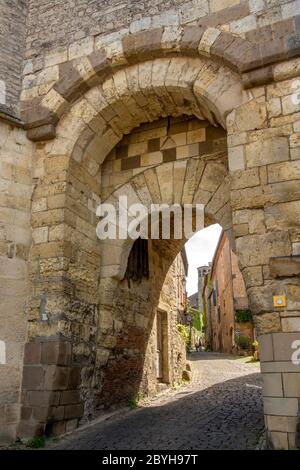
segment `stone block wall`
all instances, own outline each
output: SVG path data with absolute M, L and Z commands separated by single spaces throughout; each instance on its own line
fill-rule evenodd
M 111 291 L 114 298 L 112 304 L 100 307 L 93 337 L 89 336 L 88 349 L 86 340 L 80 332 L 94 328 L 88 326 L 87 317 L 83 319 L 81 324 L 66 318 L 65 323 L 69 325 L 68 338 L 50 336 L 28 342 L 25 347 L 22 393 L 21 421 L 18 430 L 18 435 L 28 438 L 33 435 L 46 434 L 60 434 L 77 427 L 79 422 L 83 423 L 94 418 L 110 407 L 125 405 L 140 394 L 149 395 L 156 393 L 158 389 L 155 364 L 156 358 L 156 328 L 155 317 L 157 309 L 161 305 L 159 301 L 162 285 L 164 294 L 168 299 L 168 303 L 162 306 L 167 309 L 168 325 L 168 362 L 170 372 L 168 382 L 173 385 L 180 380 L 186 364 L 185 345 L 176 328 L 177 320 L 174 280 L 172 276 L 172 270 L 166 274 L 179 247 L 168 250 L 157 241 L 154 245 L 149 242 L 150 272 L 150 280 L 143 279 L 141 283 L 132 281 L 129 286 L 126 280 L 119 282 L 117 292 Z M 43 322 L 39 321 L 36 325 L 37 331 L 43 331 Z M 51 314 L 51 304 L 44 309 Z M 77 304 L 73 313 L 79 308 Z
M 263 374 L 263 386 L 264 404 L 266 425 L 269 433 L 269 441 L 274 448 L 281 449 L 293 449 L 299 446 L 299 434 L 296 432 L 299 421 L 299 402 L 300 380 L 300 365 L 291 362 L 292 345 L 294 341 L 298 341 L 299 346 L 299 333 L 279 333 L 272 333 L 262 336 L 260 340 L 262 359 L 261 370 Z
M 27 343 L 25 347 L 22 389 L 22 405 L 18 435 L 32 436 L 39 435 L 61 434 L 76 428 L 79 420 L 82 416 L 84 407 L 79 392 L 79 386 L 81 382 L 81 368 L 74 366 L 74 359 L 70 342 L 56 341 L 51 341 Z
M 20 393 L 23 369 L 23 352 L 26 339 L 28 315 L 28 301 L 31 291 L 28 273 L 28 265 L 31 242 L 30 212 L 31 208 L 31 198 L 33 190 L 32 172 L 33 150 L 33 143 L 28 141 L 24 130 L 13 125 L 0 121 L 0 326 L 1 357 L 0 366 L 0 442 L 11 442 L 17 437 L 17 427 L 20 417 Z
M 186 367 L 186 346 L 182 337 L 179 333 L 177 326 L 178 324 L 178 305 L 180 301 L 178 294 L 178 282 L 184 282 L 184 269 L 180 252 L 171 265 L 163 282 L 158 304 L 147 346 L 145 356 L 143 375 L 140 386 L 140 393 L 143 395 L 153 395 L 159 391 L 159 384 L 156 377 L 157 373 L 157 310 L 163 311 L 164 320 L 166 323 L 166 336 L 164 339 L 167 344 L 165 344 L 166 352 L 164 359 L 164 367 L 163 382 L 171 386 L 178 384 L 182 379 L 182 374 Z
M 22 82 L 23 60 L 25 56 L 26 32 L 27 0 L 2 0 L 0 6 L 0 41 L 1 45 L 0 58 L 0 111 L 6 112 L 17 117 L 19 113 L 19 102 Z
M 126 280 L 117 283 L 118 288 L 110 293 L 115 297 L 113 303 L 100 310 L 100 318 L 98 330 L 98 347 L 102 352 L 103 362 L 98 364 L 98 376 L 101 380 L 96 387 L 95 406 L 99 411 L 117 403 L 126 403 L 140 393 L 144 395 L 153 395 L 157 390 L 156 367 L 156 315 L 159 308 L 165 311 L 168 325 L 168 364 L 169 368 L 168 383 L 173 384 L 179 381 L 186 363 L 183 341 L 177 330 L 177 310 L 175 306 L 177 299 L 175 284 L 178 280 L 171 277 L 175 268 L 174 259 L 182 247 L 182 240 L 173 243 L 167 240 L 149 240 L 149 280 L 144 279 L 140 282 L 131 281 L 129 286 Z
M 33 71 L 59 63 L 68 54 L 70 59 L 77 56 L 79 52 L 88 54 L 92 49 L 93 38 L 101 46 L 102 42 L 114 43 L 126 32 L 134 33 L 140 31 L 158 27 L 162 25 L 167 27 L 166 33 L 171 41 L 179 25 L 196 24 L 222 28 L 222 29 L 248 38 L 255 43 L 261 41 L 274 39 L 277 43 L 269 47 L 276 47 L 286 33 L 292 35 L 295 31 L 295 25 L 292 18 L 299 12 L 299 0 L 279 0 L 275 2 L 265 2 L 257 0 L 177 0 L 158 1 L 142 0 L 120 2 L 116 0 L 112 2 L 94 0 L 77 2 L 61 0 L 50 6 L 47 0 L 30 0 L 27 28 L 26 54 L 28 59 L 33 62 Z M 272 25 L 284 21 L 273 29 Z M 257 28 L 261 28 L 260 34 L 256 34 Z
M 280 263 L 284 265 L 284 258 L 296 255 L 299 242 L 299 231 L 295 218 L 298 202 L 298 179 L 297 168 L 299 155 L 297 137 L 299 115 L 298 106 L 293 105 L 293 80 L 285 80 L 278 83 L 255 89 L 256 96 L 251 102 L 251 109 L 246 105 L 244 115 L 243 106 L 235 112 L 239 123 L 233 132 L 229 131 L 229 139 L 233 146 L 229 150 L 229 166 L 231 161 L 238 162 L 243 169 L 232 173 L 232 196 L 233 220 L 240 265 L 241 265 L 251 301 L 251 308 L 256 317 L 258 332 L 275 332 L 286 328 L 284 318 L 298 308 L 298 277 L 294 277 L 292 283 L 288 272 L 272 272 L 269 265 L 270 259 L 283 257 Z M 285 293 L 289 300 L 287 308 L 271 313 L 273 309 L 273 296 L 276 292 Z M 278 106 L 276 113 L 273 109 L 276 102 Z M 243 121 L 243 114 L 247 119 L 247 123 Z M 269 126 L 264 129 L 267 121 Z
M 232 189 L 231 196 L 234 229 L 239 262 L 243 273 L 262 350 L 261 358 L 264 383 L 264 397 L 266 420 L 270 444 L 278 449 L 294 448 L 299 445 L 297 440 L 296 425 L 299 407 L 299 396 L 295 382 L 298 371 L 298 364 L 292 363 L 293 341 L 300 339 L 299 299 L 299 272 L 296 267 L 299 242 L 298 213 L 299 209 L 298 176 L 297 169 L 299 158 L 299 105 L 294 101 L 295 80 L 286 78 L 289 68 L 299 67 L 299 58 L 289 64 L 276 66 L 278 82 L 253 89 L 251 103 L 242 106 L 233 113 L 235 122 L 232 131 L 229 118 L 228 139 L 231 144 L 229 151 L 229 165 L 240 165 L 241 169 L 232 173 Z M 287 304 L 276 308 L 273 299 L 275 295 L 286 295 Z

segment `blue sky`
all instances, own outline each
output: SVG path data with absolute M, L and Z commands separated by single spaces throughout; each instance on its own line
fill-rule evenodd
M 189 296 L 197 291 L 197 267 L 207 264 L 208 262 L 212 260 L 219 238 L 222 229 L 218 224 L 212 225 L 198 232 L 192 237 L 188 241 L 185 245 L 189 266 L 187 281 L 187 290 Z

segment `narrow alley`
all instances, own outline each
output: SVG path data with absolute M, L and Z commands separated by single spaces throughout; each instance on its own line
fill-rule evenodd
M 62 438 L 59 442 L 49 447 L 56 449 L 126 450 L 199 449 L 256 449 L 263 430 L 263 412 L 261 378 L 258 363 L 247 363 L 239 358 L 218 353 L 207 353 L 191 353 L 190 358 L 193 378 L 190 384 L 168 392 L 136 409 L 116 414 L 112 417 Z

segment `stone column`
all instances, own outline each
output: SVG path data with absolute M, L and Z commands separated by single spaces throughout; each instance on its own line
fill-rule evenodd
M 22 392 L 22 403 L 21 420 L 18 431 L 18 437 L 29 438 L 38 435 L 60 434 L 75 429 L 78 424 L 78 419 L 82 417 L 83 409 L 78 387 L 81 381 L 81 367 L 72 365 L 71 343 L 67 341 L 38 341 L 27 343 L 25 347 Z
M 28 309 L 28 337 L 25 349 L 23 377 L 21 421 L 18 433 L 21 438 L 28 438 L 38 434 L 58 434 L 76 427 L 85 410 L 87 415 L 92 404 L 94 366 L 96 359 L 96 334 L 98 319 L 100 251 L 95 229 L 96 225 L 96 195 L 92 190 L 93 177 L 86 171 L 65 155 L 54 155 L 46 153 L 45 146 L 41 144 L 36 152 L 36 163 L 37 183 L 33 193 L 31 222 L 33 237 L 33 242 L 30 253 L 30 264 L 31 294 Z
M 299 424 L 300 373 L 300 336 L 299 332 L 284 332 L 272 333 L 261 335 L 259 339 L 261 352 L 261 369 L 263 376 L 263 388 L 265 420 L 267 430 L 268 444 L 271 448 L 280 449 L 292 449 L 299 448 L 299 434 L 297 434 L 297 428 Z M 292 354 L 296 352 L 294 348 L 298 343 L 298 361 L 292 360 Z M 300 318 L 297 318 L 299 330 Z
M 248 293 L 251 309 L 254 315 L 261 348 L 261 367 L 263 378 L 264 411 L 269 446 L 276 449 L 291 449 L 299 447 L 299 437 L 296 432 L 299 427 L 300 367 L 298 363 L 292 361 L 292 356 L 300 342 L 300 266 L 299 261 L 300 231 L 299 227 L 300 207 L 299 181 L 300 177 L 299 130 L 299 117 L 292 105 L 291 93 L 293 89 L 291 80 L 269 85 L 265 88 L 257 87 L 245 93 L 245 103 L 228 116 L 229 167 L 231 172 L 231 197 L 236 248 Z
M 300 357 L 300 283 L 299 274 L 292 274 L 296 271 L 290 268 L 298 258 L 292 256 L 290 239 L 287 231 L 277 231 L 258 235 L 250 234 L 238 237 L 236 241 L 238 254 L 247 288 L 250 304 L 259 338 L 260 347 L 261 369 L 263 376 L 263 386 L 264 406 L 269 445 L 277 449 L 296 448 L 296 430 L 299 411 L 300 387 L 300 371 L 299 360 L 295 362 Z M 249 223 L 255 219 L 250 210 Z M 299 353 L 296 357 L 296 348 L 298 348 Z M 271 256 L 276 254 L 285 256 Z M 276 263 L 276 273 L 274 267 Z
M 31 171 L 32 165 L 33 143 L 27 140 L 24 129 L 16 127 L 13 120 L 5 122 L 2 117 L 0 124 L 0 445 L 13 442 L 17 436 L 16 432 L 20 414 L 20 389 L 22 378 L 23 353 L 27 327 L 27 305 L 28 271 L 27 267 L 28 255 L 31 242 L 30 215 L 30 202 L 32 191 L 32 178 Z

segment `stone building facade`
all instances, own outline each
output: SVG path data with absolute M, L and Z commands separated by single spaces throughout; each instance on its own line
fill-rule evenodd
M 0 280 L 1 358 L 0 370 L 1 434 L 11 439 L 73 428 L 77 418 L 89 419 L 108 399 L 117 400 L 118 381 L 124 385 L 129 379 L 126 359 L 129 350 L 136 372 L 127 388 L 134 390 L 140 385 L 143 353 L 146 347 L 152 315 L 157 307 L 164 277 L 185 240 L 154 241 L 150 257 L 150 276 L 129 290 L 122 280 L 131 246 L 130 240 L 100 242 L 94 233 L 98 220 L 95 211 L 100 198 L 115 202 L 120 194 L 126 194 L 131 201 L 156 202 L 201 203 L 205 205 L 205 224 L 219 223 L 233 240 L 260 338 L 266 423 L 270 445 L 276 448 L 295 448 L 299 440 L 297 425 L 299 413 L 299 364 L 294 360 L 300 335 L 299 196 L 300 161 L 299 144 L 299 0 L 276 0 L 272 2 L 257 0 L 106 1 L 17 1 L 17 9 L 7 0 L 1 4 L 1 34 L 5 33 L 5 47 L 0 50 L 1 93 L 0 156 Z M 272 297 L 283 296 L 280 306 Z
M 203 302 L 205 302 L 206 322 L 206 341 L 212 350 L 227 353 L 235 353 L 239 350 L 238 345 L 238 337 L 245 337 L 248 341 L 248 347 L 244 349 L 251 350 L 251 346 L 254 340 L 254 330 L 251 322 L 239 322 L 236 316 L 236 311 L 245 311 L 249 309 L 249 304 L 245 285 L 243 277 L 238 265 L 238 259 L 236 255 L 232 250 L 230 241 L 225 232 L 222 232 L 214 256 L 211 267 L 211 272 L 206 277 L 203 288 L 202 293 Z
M 197 284 L 197 292 L 193 294 L 188 298 L 190 306 L 199 310 L 202 315 L 203 313 L 203 290 L 204 286 L 205 278 L 209 273 L 211 269 L 211 263 L 208 263 L 208 265 L 201 266 L 197 268 L 198 281 Z
M 211 268 L 211 263 L 208 263 L 208 265 L 198 267 L 197 269 L 198 275 L 198 305 L 199 311 L 203 313 L 203 295 L 204 281 L 206 276 L 210 274 Z
M 186 307 L 186 284 L 187 266 L 185 253 L 183 249 L 175 258 L 168 271 L 161 288 L 158 304 L 153 316 L 152 323 L 145 353 L 141 380 L 137 392 L 133 394 L 129 389 L 128 399 L 135 397 L 141 397 L 154 395 L 167 386 L 175 386 L 181 382 L 186 366 L 186 346 L 183 338 L 178 331 L 178 323 L 180 322 L 182 313 Z M 124 391 L 123 389 L 119 400 L 124 401 Z M 131 383 L 128 379 L 124 384 L 126 387 L 126 382 Z M 131 338 L 133 345 L 135 340 Z M 135 370 L 130 370 L 131 374 Z

